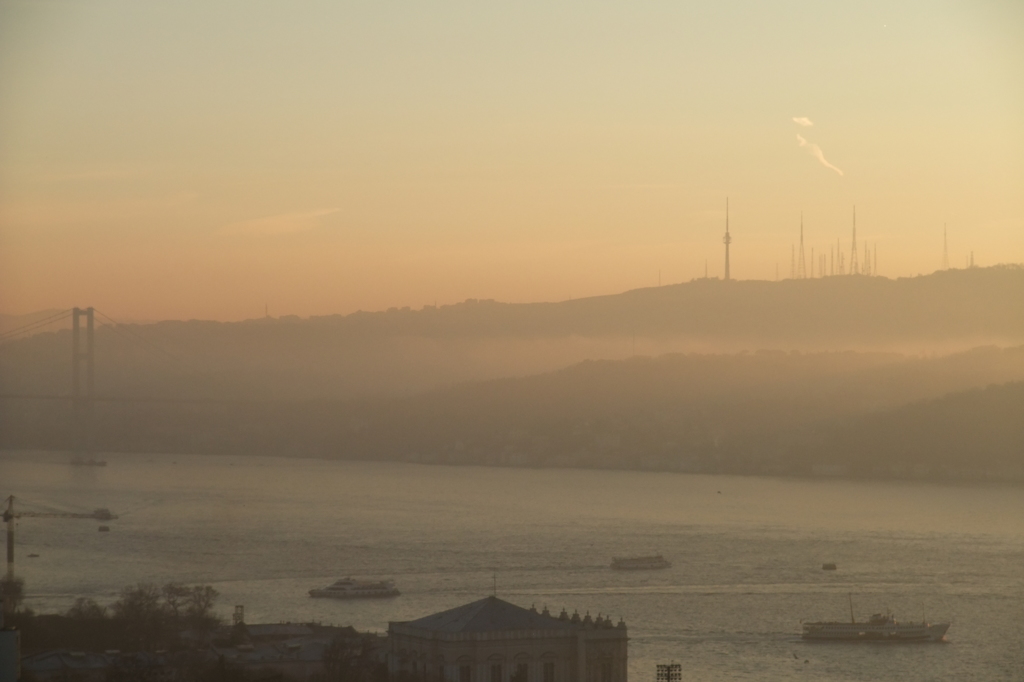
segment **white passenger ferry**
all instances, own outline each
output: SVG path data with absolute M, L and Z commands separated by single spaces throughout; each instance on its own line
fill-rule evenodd
M 343 599 L 366 598 L 375 598 L 394 597 L 400 594 L 393 581 L 388 580 L 378 581 L 362 581 L 346 578 L 337 581 L 328 587 L 309 590 L 310 597 Z
M 865 622 L 857 622 L 854 617 L 851 597 L 851 622 L 812 622 L 802 623 L 802 638 L 806 640 L 841 641 L 912 642 L 942 641 L 950 623 L 931 624 L 926 621 L 906 623 L 897 622 L 891 614 L 874 614 Z

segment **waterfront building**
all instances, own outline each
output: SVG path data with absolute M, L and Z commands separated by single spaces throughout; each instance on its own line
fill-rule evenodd
M 570 615 L 564 609 L 557 618 L 545 608 L 539 612 L 534 608 L 526 609 L 493 596 L 412 621 L 388 623 L 388 669 L 392 679 L 422 682 L 627 682 L 627 628 L 621 618 L 616 625 L 610 618 Z

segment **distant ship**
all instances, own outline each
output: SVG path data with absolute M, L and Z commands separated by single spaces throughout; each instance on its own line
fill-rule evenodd
M 898 623 L 891 614 L 874 614 L 865 622 L 857 623 L 854 617 L 851 597 L 851 622 L 819 622 L 803 623 L 802 638 L 806 640 L 831 641 L 911 642 L 942 641 L 950 623 L 931 624 L 923 620 L 917 623 Z
M 339 580 L 325 588 L 312 589 L 308 592 L 311 597 L 344 599 L 363 598 L 375 598 L 394 597 L 400 594 L 393 581 L 388 580 L 380 581 L 360 581 L 349 578 Z
M 614 557 L 611 564 L 611 569 L 622 570 L 650 570 L 671 568 L 672 564 L 661 555 L 656 555 L 652 556 L 632 557 Z

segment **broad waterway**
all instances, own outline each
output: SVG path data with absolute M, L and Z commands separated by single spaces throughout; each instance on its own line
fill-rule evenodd
M 122 586 L 142 581 L 212 584 L 221 594 L 217 609 L 227 619 L 234 604 L 244 604 L 248 622 L 321 621 L 384 632 L 389 621 L 415 618 L 489 595 L 496 579 L 498 596 L 520 605 L 623 617 L 629 628 L 630 682 L 653 682 L 656 662 L 681 662 L 685 680 L 1024 680 L 1024 488 L 742 477 L 643 472 L 456 467 L 263 458 L 106 454 L 107 467 L 70 466 L 63 454 L 0 452 L 0 494 L 15 494 L 20 510 L 82 512 L 105 506 L 121 516 L 102 534 L 93 520 L 25 517 L 17 522 L 17 573 L 26 580 L 27 605 L 39 612 L 65 611 L 79 595 L 109 604 Z M 902 620 L 953 621 L 945 643 L 908 645 L 812 644 L 799 640 L 800 620 L 848 619 L 850 592 L 859 618 L 889 608 Z M 395 579 L 403 594 L 395 599 L 356 601 L 311 600 L 307 590 L 346 576 Z M 660 553 L 674 563 L 667 571 L 623 572 L 609 570 L 611 556 Z M 836 562 L 838 571 L 821 571 L 824 562 Z

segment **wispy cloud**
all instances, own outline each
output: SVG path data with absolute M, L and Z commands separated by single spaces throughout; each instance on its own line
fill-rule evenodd
M 810 119 L 806 117 L 793 117 L 792 121 L 803 127 L 809 127 L 814 125 Z
M 220 233 L 228 235 L 274 235 L 289 234 L 311 230 L 320 226 L 322 217 L 339 212 L 340 208 L 323 208 L 310 211 L 282 214 L 228 224 L 221 228 Z
M 836 172 L 841 176 L 844 175 L 843 171 L 826 160 L 820 147 L 816 144 L 809 142 L 799 134 L 796 135 L 800 147 L 801 146 L 806 148 L 810 154 L 820 161 L 824 166 Z

